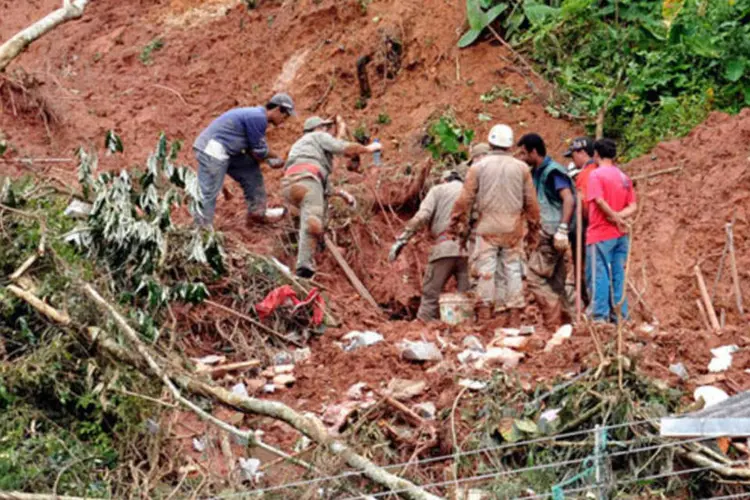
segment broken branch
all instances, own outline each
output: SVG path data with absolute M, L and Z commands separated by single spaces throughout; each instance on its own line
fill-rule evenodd
M 14 285 L 8 285 L 7 289 L 17 297 L 23 300 L 42 314 L 53 321 L 62 325 L 67 326 L 71 324 L 71 318 L 66 314 L 58 311 L 44 302 L 33 294 Z
M 729 223 L 726 226 L 729 251 L 729 260 L 737 308 L 740 315 L 744 315 L 743 301 L 735 255 L 733 228 L 733 224 Z
M 293 344 L 300 348 L 304 346 L 298 342 L 288 338 L 251 317 L 218 303 L 210 300 L 205 300 L 204 303 L 213 307 L 221 310 L 249 322 L 255 326 L 285 342 Z
M 651 178 L 657 176 L 668 174 L 681 171 L 684 168 L 681 166 L 675 167 L 660 170 L 653 172 L 632 177 L 632 181 L 641 180 Z
M 326 247 L 331 253 L 336 261 L 342 269 L 351 283 L 360 295 L 365 300 L 378 311 L 380 312 L 379 306 L 375 300 L 353 271 L 339 251 L 327 235 L 324 238 Z
M 711 328 L 716 331 L 720 330 L 720 325 L 710 299 L 700 267 L 697 264 L 694 268 L 694 272 L 696 276 L 701 296 L 705 306 Z

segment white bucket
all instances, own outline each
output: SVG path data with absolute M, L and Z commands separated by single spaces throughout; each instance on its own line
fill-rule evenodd
M 473 301 L 464 294 L 458 293 L 446 293 L 439 296 L 440 316 L 442 322 L 451 325 L 457 325 L 462 323 L 471 321 L 473 317 Z

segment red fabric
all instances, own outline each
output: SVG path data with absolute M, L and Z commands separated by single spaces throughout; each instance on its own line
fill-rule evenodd
M 618 238 L 624 235 L 615 224 L 611 223 L 595 202 L 596 198 L 604 200 L 617 213 L 636 201 L 632 181 L 617 166 L 600 166 L 589 175 L 586 198 L 589 203 L 589 223 L 586 238 L 587 245 Z
M 582 201 L 583 212 L 588 218 L 589 208 L 587 197 L 589 178 L 592 172 L 597 168 L 597 164 L 592 160 L 591 162 L 587 163 L 581 171 L 576 175 L 575 180 L 576 187 L 579 197 Z
M 317 288 L 313 288 L 304 300 L 299 300 L 293 288 L 287 284 L 271 291 L 263 300 L 255 306 L 257 312 L 260 319 L 263 320 L 276 310 L 278 307 L 285 306 L 293 307 L 295 311 L 302 307 L 312 305 L 313 312 L 312 323 L 317 326 L 321 324 L 323 320 L 325 307 L 325 302 Z
M 324 176 L 322 170 L 319 166 L 312 164 L 300 164 L 291 166 L 285 171 L 284 176 L 290 176 L 299 173 L 310 173 L 318 177 L 321 181 L 324 180 Z

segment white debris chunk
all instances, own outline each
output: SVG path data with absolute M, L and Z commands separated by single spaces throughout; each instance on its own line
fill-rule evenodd
M 713 386 L 700 386 L 694 392 L 694 398 L 696 402 L 703 398 L 704 404 L 705 402 L 704 409 L 715 405 L 729 398 L 729 395 L 723 390 Z
M 238 383 L 232 387 L 231 390 L 232 393 L 241 397 L 249 397 L 249 395 L 246 387 L 244 383 Z
M 709 372 L 716 373 L 725 371 L 732 365 L 732 354 L 740 349 L 735 345 L 726 345 L 711 350 L 713 357 L 708 366 Z
M 344 340 L 351 341 L 348 345 L 344 347 L 344 351 L 350 351 L 362 347 L 367 347 L 383 341 L 384 337 L 377 332 L 371 331 L 352 331 L 342 337 Z
M 402 350 L 401 354 L 404 359 L 412 361 L 441 361 L 443 357 L 441 352 L 435 344 L 427 342 L 417 342 L 403 341 L 400 346 Z
M 193 438 L 192 443 L 195 450 L 195 451 L 202 452 L 206 450 L 206 447 L 205 438 Z
M 264 474 L 258 470 L 260 466 L 261 462 L 258 458 L 250 458 L 248 459 L 241 457 L 238 460 L 240 469 L 242 474 L 243 480 L 255 482 Z
M 71 202 L 65 210 L 64 213 L 65 216 L 76 219 L 86 219 L 91 213 L 93 209 L 93 205 L 75 199 L 71 201 Z
M 470 390 L 481 390 L 487 387 L 487 383 L 475 380 L 469 379 L 461 379 L 459 382 L 459 386 L 468 388 Z

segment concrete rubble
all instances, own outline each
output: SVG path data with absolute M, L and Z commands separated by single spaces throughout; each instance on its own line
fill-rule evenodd
M 396 400 L 403 401 L 411 399 L 423 393 L 427 385 L 425 381 L 421 381 L 402 379 L 397 378 L 390 381 L 386 390 L 388 394 Z
M 433 343 L 420 341 L 420 342 L 403 341 L 399 346 L 401 350 L 401 354 L 404 359 L 411 361 L 440 361 L 443 359 L 443 355 L 437 346 Z

